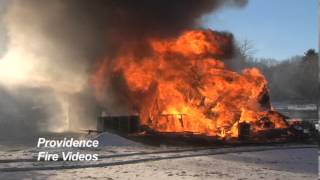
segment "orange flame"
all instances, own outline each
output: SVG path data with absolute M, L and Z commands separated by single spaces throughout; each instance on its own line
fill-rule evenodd
M 271 110 L 268 97 L 267 81 L 263 75 L 257 68 L 245 69 L 241 74 L 227 69 L 224 63 L 220 58 L 224 56 L 226 52 L 225 48 L 231 45 L 232 40 L 229 36 L 209 30 L 194 30 L 185 32 L 179 38 L 165 39 L 148 39 L 151 51 L 148 56 L 138 57 L 132 48 L 128 47 L 124 47 L 116 58 L 116 63 L 112 69 L 112 73 L 117 73 L 122 75 L 128 87 L 128 91 L 130 99 L 136 105 L 140 115 L 141 123 L 157 131 L 164 132 L 189 132 L 221 137 L 238 137 L 238 123 L 245 122 L 252 124 L 253 131 L 263 130 L 273 128 L 287 128 L 284 118 L 276 112 Z M 96 84 L 102 83 L 101 73 L 105 71 L 102 65 L 95 75 Z M 100 86 L 96 86 L 97 90 L 101 90 Z

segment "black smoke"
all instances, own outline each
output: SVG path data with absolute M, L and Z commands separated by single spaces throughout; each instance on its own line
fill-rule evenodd
M 132 40 L 140 41 L 146 37 L 162 37 L 175 36 L 184 30 L 201 26 L 199 19 L 204 15 L 215 11 L 225 6 L 242 7 L 247 4 L 247 0 L 95 0 L 91 1 L 83 0 L 58 0 L 49 3 L 44 1 L 30 0 L 26 1 L 18 0 L 18 4 L 23 8 L 33 10 L 39 21 L 39 25 L 43 31 L 38 33 L 42 33 L 49 39 L 65 47 L 79 51 L 83 51 L 90 61 L 106 53 L 112 54 L 119 47 Z M 27 22 L 29 17 L 24 18 Z M 56 11 L 49 10 L 55 8 Z

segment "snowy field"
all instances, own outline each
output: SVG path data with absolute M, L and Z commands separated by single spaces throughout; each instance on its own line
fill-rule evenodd
M 80 151 L 86 153 L 99 153 L 99 160 L 94 162 L 66 162 L 62 161 L 54 162 L 37 162 L 35 158 L 39 149 L 29 146 L 22 147 L 11 149 L 1 150 L 0 155 L 0 179 L 149 179 L 258 179 L 317 179 L 318 165 L 318 154 L 317 147 L 312 145 L 259 146 L 225 147 L 221 148 L 169 147 L 164 146 L 158 147 L 152 147 L 139 144 L 109 133 L 105 133 L 96 138 L 101 142 L 101 147 L 97 149 L 85 149 L 87 148 L 74 149 L 71 151 Z M 67 149 L 55 149 L 58 153 Z M 47 149 L 48 151 L 53 152 L 53 150 Z

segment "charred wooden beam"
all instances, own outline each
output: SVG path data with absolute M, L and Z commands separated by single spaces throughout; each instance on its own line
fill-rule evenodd
M 135 116 L 134 115 L 130 116 L 108 116 L 100 117 L 98 118 L 97 129 L 99 131 L 107 131 L 105 130 L 121 132 L 126 133 L 133 133 L 140 132 L 140 121 L 139 116 Z
M 240 135 L 238 136 L 239 140 L 245 141 L 250 139 L 251 135 L 251 125 L 249 123 L 243 122 L 241 123 L 239 123 L 238 134 Z

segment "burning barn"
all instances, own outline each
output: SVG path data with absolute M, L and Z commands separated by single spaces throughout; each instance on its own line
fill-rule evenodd
M 114 67 L 110 70 L 113 77 L 121 77 L 121 81 L 125 82 L 126 86 L 125 94 L 128 100 L 139 115 L 139 125 L 147 127 L 157 132 L 178 133 L 190 132 L 196 134 L 221 138 L 239 138 L 239 132 L 249 133 L 253 136 L 259 132 L 277 129 L 285 129 L 289 127 L 282 115 L 271 108 L 267 85 L 267 81 L 261 72 L 255 68 L 246 69 L 241 73 L 233 71 L 226 66 L 223 60 L 228 54 L 233 41 L 231 35 L 210 30 L 192 30 L 182 33 L 178 38 L 162 39 L 148 39 L 148 44 L 152 53 L 145 57 L 136 57 L 134 48 L 124 48 L 116 58 Z M 109 117 L 108 124 L 117 129 L 122 129 L 121 123 L 130 125 L 129 132 L 132 124 L 136 124 L 137 118 Z M 100 72 L 106 71 L 102 65 L 95 78 L 100 79 Z
M 115 114 L 114 110 L 123 109 L 124 114 L 136 114 L 138 117 L 101 117 L 98 123 L 102 129 L 113 129 L 128 132 L 146 131 L 160 133 L 190 134 L 225 139 L 254 137 L 263 132 L 277 130 L 281 131 L 287 129 L 288 125 L 284 116 L 272 109 L 269 96 L 268 83 L 266 79 L 258 68 L 248 68 L 238 72 L 231 68 L 228 62 L 235 57 L 237 50 L 232 34 L 198 27 L 197 20 L 203 15 L 225 5 L 240 7 L 248 1 L 233 0 L 223 1 L 218 0 L 200 1 L 189 0 L 182 3 L 170 0 L 152 1 L 146 0 L 128 4 L 122 2 L 107 4 L 111 7 L 116 6 L 109 12 L 119 18 L 115 21 L 110 19 L 110 28 L 107 32 L 113 52 L 102 59 L 97 65 L 92 77 L 92 81 L 97 99 L 109 109 L 109 114 Z

